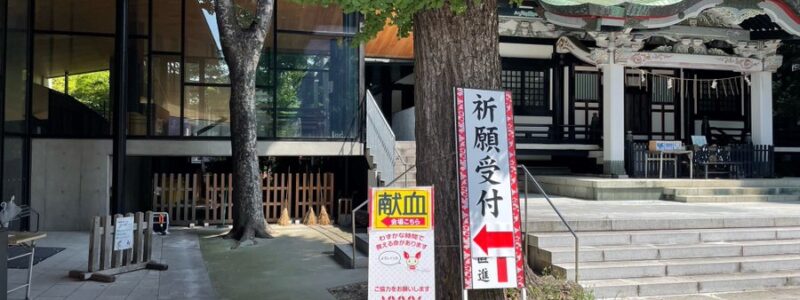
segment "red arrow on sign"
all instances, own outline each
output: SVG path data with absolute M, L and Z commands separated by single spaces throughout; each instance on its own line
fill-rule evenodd
M 394 225 L 395 226 L 420 226 L 425 225 L 425 218 L 421 217 L 403 217 L 399 218 L 387 217 L 381 221 L 385 226 L 390 227 Z M 418 224 L 403 224 L 392 223 L 393 220 L 402 220 L 406 223 L 415 223 L 415 220 L 418 220 Z
M 488 254 L 489 248 L 510 248 L 514 247 L 514 238 L 513 231 L 502 231 L 492 232 L 488 232 L 485 224 L 476 236 L 475 236 L 473 240 L 484 252 Z

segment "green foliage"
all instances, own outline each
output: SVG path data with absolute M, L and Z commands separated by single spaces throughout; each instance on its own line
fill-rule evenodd
M 531 273 L 526 275 L 528 299 L 547 300 L 594 300 L 595 298 L 592 292 L 573 282 L 558 278 L 551 275 L 536 275 Z M 519 300 L 521 296 L 518 289 L 508 289 L 506 292 L 506 299 Z
M 399 28 L 398 35 L 401 37 L 406 37 L 413 31 L 413 18 L 416 13 L 427 10 L 439 9 L 446 7 L 458 14 L 463 13 L 467 8 L 469 1 L 477 3 L 481 0 L 293 0 L 293 1 L 305 4 L 316 4 L 325 6 L 332 5 L 336 5 L 340 7 L 347 13 L 359 13 L 364 16 L 363 25 L 361 31 L 355 39 L 355 43 L 367 42 L 383 29 L 387 22 L 391 25 L 395 25 Z M 519 4 L 523 0 L 507 0 L 513 3 Z
M 96 72 L 72 75 L 68 75 L 68 84 L 69 90 L 66 94 L 76 99 L 83 104 L 95 111 L 105 116 L 108 110 L 110 95 L 110 71 L 106 70 Z M 65 77 L 51 78 L 49 84 L 49 88 L 64 93 L 65 91 Z

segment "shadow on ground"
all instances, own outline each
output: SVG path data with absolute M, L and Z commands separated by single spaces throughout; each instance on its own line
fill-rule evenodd
M 236 249 L 230 249 L 234 242 L 217 237 L 225 231 L 211 229 L 199 231 L 202 254 L 208 268 L 212 283 L 221 299 L 335 299 L 327 290 L 329 288 L 367 280 L 367 269 L 345 269 L 332 258 L 333 244 L 345 242 L 346 234 L 333 227 L 293 225 L 285 227 L 273 226 L 275 239 L 259 239 L 256 245 L 244 244 Z

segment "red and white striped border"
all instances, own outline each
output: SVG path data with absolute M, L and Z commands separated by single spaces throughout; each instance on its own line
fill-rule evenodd
M 508 146 L 508 156 L 511 191 L 515 250 L 518 288 L 524 288 L 525 281 L 524 274 L 524 259 L 522 250 L 521 221 L 518 185 L 515 140 L 514 115 L 513 110 L 512 93 L 506 90 L 505 95 L 507 136 Z
M 461 213 L 462 253 L 463 279 L 464 289 L 471 289 L 472 285 L 471 256 L 471 237 L 469 207 L 468 180 L 466 156 L 466 141 L 465 118 L 464 88 L 456 88 L 456 100 L 457 136 L 458 163 L 459 181 L 459 187 L 461 207 Z

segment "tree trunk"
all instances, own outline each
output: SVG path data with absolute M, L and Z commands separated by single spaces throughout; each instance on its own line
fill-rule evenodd
M 235 6 L 231 0 L 216 0 L 215 6 L 223 53 L 228 66 L 231 85 L 230 113 L 231 121 L 231 145 L 233 165 L 232 204 L 233 229 L 226 235 L 240 242 L 249 239 L 255 241 L 254 238 L 270 238 L 268 226 L 264 216 L 261 189 L 261 178 L 258 165 L 255 96 L 256 71 L 264 41 L 271 23 L 273 5 L 271 0 L 259 0 L 253 21 L 247 29 L 240 26 Z
M 500 89 L 500 65 L 498 45 L 498 21 L 496 11 L 496 0 L 466 1 L 468 8 L 463 14 L 454 14 L 448 6 L 439 9 L 421 11 L 414 16 L 415 87 L 418 182 L 422 185 L 434 185 L 436 192 L 435 228 L 436 248 L 436 287 L 437 299 L 462 299 L 462 287 L 461 269 L 460 206 L 458 190 L 454 116 L 454 87 L 465 87 L 495 89 Z M 477 299 L 503 299 L 502 290 L 476 290 L 469 295 Z
M 240 241 L 257 237 L 262 238 L 269 238 L 270 236 L 267 231 L 267 223 L 264 217 L 261 190 L 261 178 L 258 164 L 255 101 L 255 66 L 238 65 L 236 68 L 230 67 L 231 91 L 230 109 L 231 121 L 231 143 L 233 166 L 233 227 L 229 236 Z

